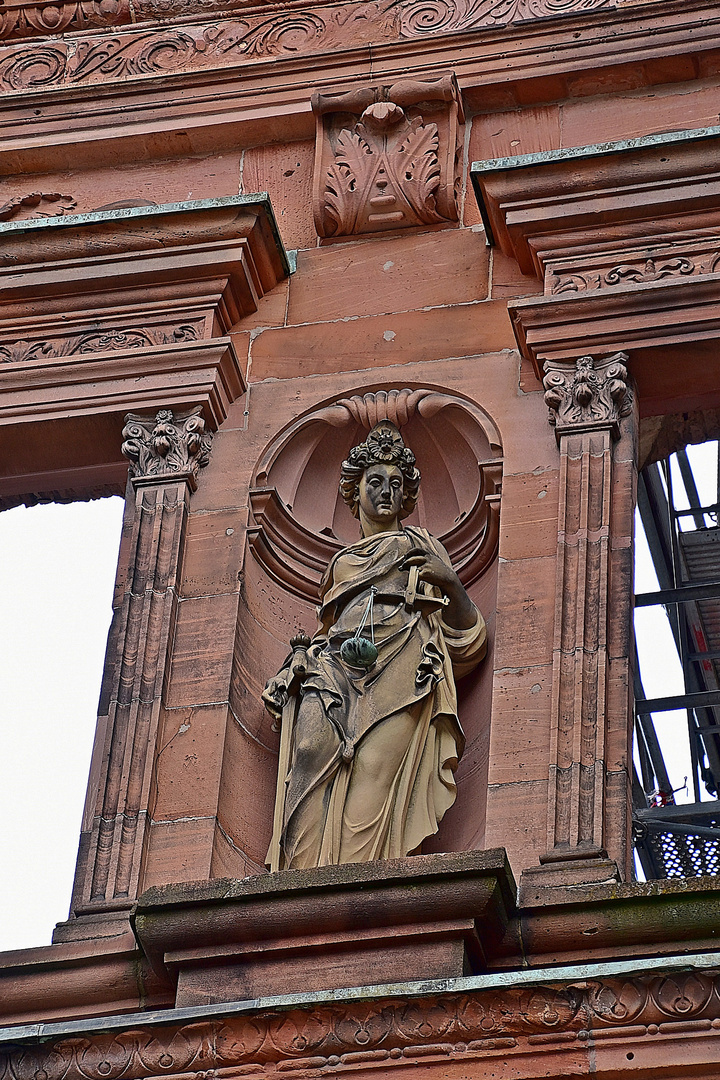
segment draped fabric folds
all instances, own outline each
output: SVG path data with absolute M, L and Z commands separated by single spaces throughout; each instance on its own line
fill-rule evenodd
M 321 586 L 320 628 L 308 650 L 308 667 L 295 710 L 290 769 L 286 779 L 280 845 L 282 869 L 402 857 L 415 850 L 433 832 L 456 796 L 454 773 L 465 742 L 457 715 L 455 679 L 472 670 L 486 652 L 486 628 L 479 611 L 474 627 L 459 631 L 444 624 L 440 609 L 423 601 L 441 595 L 435 587 L 421 583 L 416 602 L 407 603 L 408 572 L 399 566 L 413 548 L 433 553 L 450 565 L 445 548 L 424 529 L 407 527 L 360 540 L 338 553 L 329 566 Z M 355 633 L 366 610 L 371 586 L 375 586 L 374 636 L 379 658 L 369 671 L 348 666 L 340 657 L 340 645 Z M 290 682 L 290 660 L 262 695 L 268 709 L 280 718 L 284 687 Z

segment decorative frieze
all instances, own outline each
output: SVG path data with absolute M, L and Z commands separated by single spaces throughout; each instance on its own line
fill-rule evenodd
M 123 351 L 196 340 L 203 335 L 204 319 L 194 323 L 187 323 L 166 329 L 137 327 L 123 328 L 109 327 L 62 338 L 0 342 L 0 363 L 25 363 L 66 356 Z
M 291 12 L 269 18 L 265 15 L 232 20 L 230 34 L 224 34 L 217 23 L 213 29 L 237 58 L 331 48 L 339 44 L 342 27 L 351 22 L 357 43 L 384 40 L 390 33 L 394 39 L 426 37 L 431 34 L 497 26 L 617 7 L 617 0 L 463 0 L 451 6 L 441 0 L 363 0 L 338 6 L 320 2 L 317 13 L 306 11 Z M 127 0 L 8 0 L 0 12 L 0 41 L 55 35 L 69 32 L 124 26 L 136 21 L 177 18 L 190 14 L 186 0 L 136 0 L 131 7 Z M 143 44 L 162 41 L 171 47 L 167 57 L 153 56 L 153 49 L 139 49 L 144 58 L 124 56 L 123 37 L 109 40 L 106 59 L 111 68 L 115 57 L 122 67 L 149 64 L 159 71 L 202 60 L 199 39 L 190 31 L 172 36 L 163 30 L 142 36 Z M 245 8 L 240 0 L 211 0 L 202 6 L 205 12 L 225 12 Z M 55 46 L 47 52 L 45 74 L 56 68 L 51 57 L 72 63 L 72 52 Z M 43 73 L 27 71 L 28 85 L 37 85 Z M 210 49 L 217 64 L 222 53 Z M 93 47 L 91 64 L 98 60 Z M 211 45 L 213 32 L 204 38 Z M 19 65 L 13 78 L 20 79 Z
M 346 1001 L 196 1021 L 185 1025 L 143 1026 L 140 1014 L 136 1026 L 120 1032 L 87 1033 L 14 1048 L 0 1057 L 1 1080 L 60 1080 L 105 1080 L 109 1077 L 128 1077 L 136 1080 L 163 1075 L 180 1076 L 255 1074 L 274 1074 L 277 1066 L 294 1072 L 332 1067 L 335 1072 L 387 1062 L 382 1071 L 394 1065 L 412 1069 L 414 1061 L 439 1059 L 446 1070 L 453 1057 L 467 1060 L 487 1056 L 524 1054 L 541 1040 L 549 1054 L 554 1043 L 576 1054 L 596 1032 L 640 1043 L 663 1032 L 661 1025 L 672 1025 L 672 1035 L 713 1032 L 720 1014 L 720 976 L 714 971 L 663 971 L 655 975 L 582 980 L 574 984 L 540 984 L 411 998 Z
M 124 0 L 70 0 L 62 5 L 36 2 L 3 8 L 0 35 L 11 43 L 0 52 L 0 90 L 11 91 L 61 85 L 78 85 L 118 78 L 251 64 L 259 59 L 275 57 L 295 58 L 349 47 L 388 42 L 421 41 L 435 35 L 495 28 L 616 8 L 621 0 L 461 0 L 450 5 L 442 0 L 359 0 L 337 4 L 318 3 L 311 8 L 268 14 L 257 10 L 252 14 L 182 26 L 182 30 L 159 26 L 144 28 L 154 19 L 165 21 L 189 14 L 185 0 L 137 0 L 131 5 L 136 19 L 145 25 L 141 31 L 124 25 L 133 21 Z M 212 0 L 202 10 L 227 13 L 240 10 L 244 4 Z M 14 42 L 33 34 L 53 36 L 41 45 Z M 56 34 L 85 30 L 79 41 L 58 40 Z M 95 26 L 109 28 L 105 34 L 91 34 Z M 47 30 L 35 29 L 54 20 L 58 25 Z M 650 4 L 654 0 L 637 0 L 638 5 Z
M 136 20 L 177 18 L 188 14 L 187 0 L 135 0 L 132 9 L 127 0 L 69 0 L 59 3 L 55 0 L 8 0 L 0 13 L 0 40 L 52 35 L 73 31 L 130 24 Z M 397 9 L 400 34 L 409 37 L 511 23 L 615 7 L 618 0 L 465 0 L 451 7 L 439 0 L 412 0 L 404 3 L 398 0 L 383 4 L 359 4 L 365 13 L 371 14 L 373 8 L 380 11 Z M 205 11 L 225 11 L 244 7 L 241 0 L 210 0 L 203 7 Z
M 316 146 L 313 197 L 315 224 L 320 237 L 362 234 L 457 220 L 455 186 L 459 147 L 458 125 L 463 119 L 459 90 L 453 74 L 436 79 L 407 81 L 388 86 L 376 86 L 341 94 L 321 93 L 313 96 L 313 108 L 316 118 Z
M 625 285 L 654 283 L 661 280 L 691 278 L 716 274 L 720 271 L 720 248 L 711 239 L 697 242 L 674 243 L 640 251 L 629 251 L 609 255 L 605 253 L 572 260 L 559 260 L 548 263 L 545 273 L 545 294 L 550 296 L 606 290 Z
M 415 0 L 401 5 L 401 30 L 404 37 L 427 36 L 438 33 L 462 31 L 482 27 L 503 26 L 530 20 L 574 14 L 617 7 L 617 0 L 463 0 L 450 4 L 443 0 Z

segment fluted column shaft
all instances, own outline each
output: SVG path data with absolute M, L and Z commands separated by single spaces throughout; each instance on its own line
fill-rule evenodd
M 560 455 L 560 484 L 548 812 L 548 849 L 538 869 L 528 871 L 534 884 L 580 884 L 626 876 L 630 854 L 627 830 L 630 787 L 631 722 L 630 627 L 632 608 L 632 551 L 635 468 L 635 418 L 624 353 L 599 362 L 585 356 L 573 364 L 546 364 L 545 385 L 551 420 L 555 425 Z
M 99 714 L 94 760 L 90 778 L 73 899 L 73 914 L 78 915 L 130 907 L 140 887 L 159 720 L 169 672 L 191 492 L 195 490 L 198 469 L 209 460 L 210 440 L 198 409 L 179 418 L 165 410 L 153 417 L 127 416 L 122 450 L 132 463 L 125 515 L 125 586 L 111 626 Z

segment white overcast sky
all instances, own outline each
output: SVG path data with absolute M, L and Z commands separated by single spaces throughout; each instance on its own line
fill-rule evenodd
M 17 508 L 0 513 L 0 951 L 50 943 L 54 923 L 67 918 L 111 606 L 124 502 L 116 497 L 85 503 Z
M 111 605 L 123 507 L 120 497 L 85 503 L 18 508 L 0 514 L 0 951 L 49 944 L 54 924 L 67 918 Z M 646 692 L 650 697 L 683 692 L 680 667 L 665 617 L 654 618 L 648 608 L 637 612 L 638 644 Z M 674 788 L 681 786 L 690 769 L 684 713 L 655 717 Z M 716 502 L 716 443 L 689 449 L 704 506 Z M 658 587 L 643 540 L 638 541 L 637 591 L 647 591 Z M 677 795 L 678 801 L 690 801 L 690 796 Z

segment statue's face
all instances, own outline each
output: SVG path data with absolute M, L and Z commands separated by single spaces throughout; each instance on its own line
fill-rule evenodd
M 388 525 L 398 519 L 402 507 L 403 495 L 403 478 L 399 468 L 393 465 L 375 464 L 365 470 L 359 484 L 359 501 L 361 513 L 371 522 L 381 525 Z

